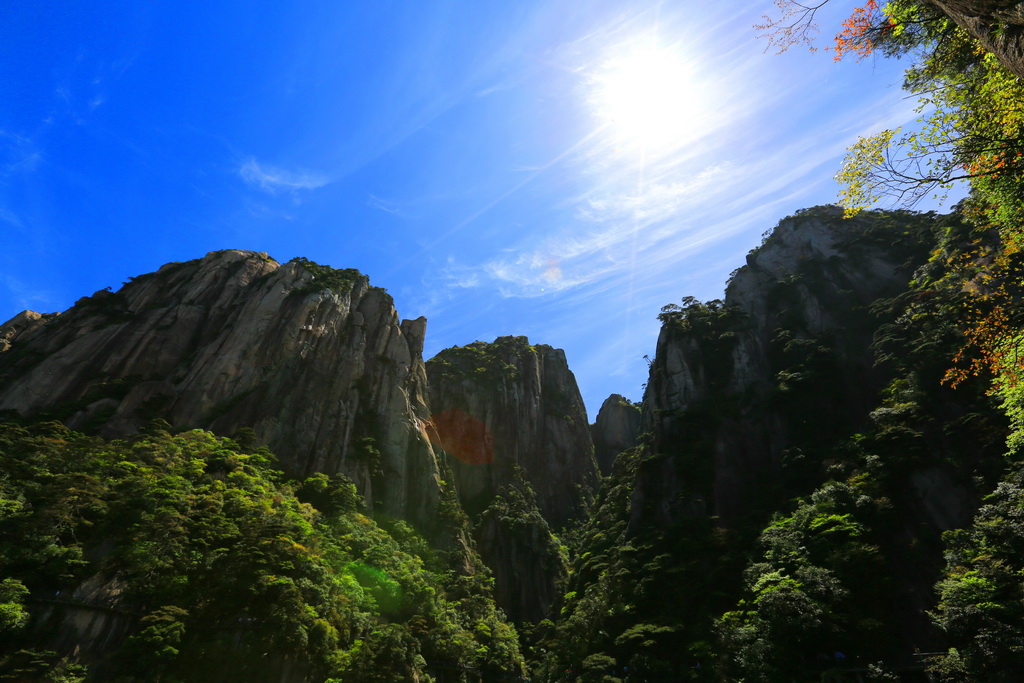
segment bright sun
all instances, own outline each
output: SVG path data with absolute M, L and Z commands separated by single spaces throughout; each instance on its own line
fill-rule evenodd
M 627 147 L 646 154 L 666 152 L 694 136 L 694 127 L 701 114 L 700 92 L 692 69 L 677 51 L 652 47 L 639 47 L 608 61 L 593 78 L 592 103 L 598 117 L 609 129 L 617 145 Z

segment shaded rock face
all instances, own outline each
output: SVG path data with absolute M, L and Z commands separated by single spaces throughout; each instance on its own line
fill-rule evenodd
M 228 435 L 250 426 L 259 440 L 278 454 L 290 475 L 343 472 L 355 481 L 369 504 L 388 514 L 404 517 L 428 531 L 436 525 L 439 482 L 436 458 L 427 438 L 426 376 L 421 356 L 426 319 L 399 321 L 391 297 L 354 270 L 339 271 L 297 261 L 282 265 L 260 253 L 229 250 L 212 252 L 202 259 L 165 265 L 155 273 L 133 279 L 117 292 L 98 291 L 58 317 L 24 313 L 0 327 L 0 409 L 13 409 L 24 415 L 50 414 L 74 428 L 92 428 L 107 436 L 128 435 L 158 416 L 179 427 L 201 427 Z
M 495 573 L 495 600 L 513 621 L 536 623 L 547 617 L 550 606 L 561 593 L 561 586 L 568 575 L 568 565 L 557 540 L 537 508 L 532 489 L 518 476 L 480 516 L 474 530 L 477 547 L 482 557 Z
M 585 500 L 600 481 L 585 410 L 574 376 L 569 371 L 563 351 L 542 345 L 530 345 L 526 337 L 503 337 L 490 344 L 479 342 L 446 350 L 427 362 L 436 439 L 445 451 L 461 503 L 475 523 L 474 533 L 482 559 L 494 572 L 497 603 L 516 621 L 542 619 L 558 592 L 558 584 L 567 571 L 549 527 L 559 528 L 584 514 Z
M 476 454 L 477 461 L 448 457 L 461 502 L 471 517 L 481 514 L 501 487 L 512 481 L 514 466 L 519 466 L 536 493 L 538 505 L 544 517 L 557 529 L 582 514 L 585 491 L 596 487 L 598 475 L 585 409 L 574 376 L 568 368 L 564 351 L 543 345 L 530 345 L 526 337 L 502 337 L 490 344 L 479 342 L 442 351 L 426 363 L 430 389 L 430 406 L 435 414 L 446 416 L 445 422 L 466 425 L 450 435 L 438 435 L 449 455 Z M 492 441 L 493 453 L 472 446 L 476 439 Z M 452 419 L 453 414 L 465 415 L 461 420 Z
M 930 0 L 932 4 L 983 45 L 985 49 L 991 52 L 1013 73 L 1019 77 L 1024 77 L 1024 3 L 1013 0 Z
M 550 531 L 546 524 L 512 524 L 485 513 L 476 527 L 474 535 L 481 557 L 495 573 L 495 601 L 514 623 L 528 622 L 536 623 L 549 616 L 549 608 L 560 595 L 559 586 L 568 573 L 567 565 L 557 553 Z
M 636 445 L 641 423 L 641 405 L 635 404 L 618 394 L 613 394 L 603 402 L 595 422 L 591 427 L 592 438 L 594 443 L 595 459 L 602 475 L 607 477 L 611 472 L 614 459 L 621 452 Z
M 788 463 L 799 461 L 802 447 L 832 438 L 863 423 L 887 377 L 875 365 L 871 342 L 879 321 L 868 310 L 874 300 L 895 295 L 906 287 L 914 267 L 927 257 L 927 248 L 900 229 L 899 219 L 871 213 L 846 221 L 837 207 L 817 207 L 783 220 L 732 278 L 723 301 L 704 304 L 686 299 L 683 306 L 667 307 L 644 400 L 643 430 L 654 433 L 653 450 L 664 456 L 644 463 L 637 476 L 631 527 L 650 522 L 666 524 L 685 515 L 716 515 L 727 523 L 742 516 L 768 497 Z

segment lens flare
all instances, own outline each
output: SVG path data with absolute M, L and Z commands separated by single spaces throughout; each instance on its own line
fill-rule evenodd
M 483 422 L 459 409 L 452 409 L 433 415 L 430 419 L 430 428 L 428 428 L 428 436 L 432 444 L 441 448 L 454 457 L 468 465 L 482 465 L 494 462 L 494 438 Z

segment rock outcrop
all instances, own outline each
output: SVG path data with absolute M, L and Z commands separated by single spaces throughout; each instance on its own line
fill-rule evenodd
M 1019 77 L 1024 77 L 1024 3 L 1013 0 L 929 0 L 932 4 L 970 35 L 979 41 L 984 48 L 992 53 L 1014 74 Z
M 522 471 L 518 470 L 514 480 L 502 489 L 485 511 L 479 515 L 474 530 L 477 547 L 486 564 L 495 572 L 495 601 L 513 621 L 536 623 L 547 617 L 551 604 L 560 596 L 562 585 L 568 574 L 567 559 L 562 546 L 539 511 L 532 489 L 522 477 Z
M 618 454 L 636 444 L 641 422 L 641 404 L 635 404 L 618 394 L 613 394 L 604 401 L 599 411 L 595 422 L 591 427 L 592 438 L 594 443 L 595 459 L 602 475 L 606 476 L 611 473 L 613 461 Z
M 100 290 L 57 317 L 24 312 L 0 327 L 0 407 L 29 416 L 50 415 L 75 428 L 95 429 L 105 436 L 128 435 L 158 416 L 179 427 L 201 427 L 229 435 L 246 426 L 281 458 L 288 473 L 300 477 L 317 471 L 349 475 L 374 509 L 410 520 L 428 532 L 435 530 L 440 487 L 437 461 L 427 435 L 428 418 L 426 376 L 421 356 L 426 319 L 399 321 L 391 297 L 355 270 L 337 270 L 300 259 L 282 265 L 262 253 L 229 250 L 208 253 L 203 259 L 165 265 L 156 272 L 133 279 L 118 291 Z
M 513 480 L 515 466 L 522 468 L 525 478 L 535 490 L 541 513 L 556 529 L 582 513 L 585 496 L 597 483 L 598 477 L 586 413 L 578 387 L 562 350 L 543 345 L 531 345 L 525 337 L 501 337 L 491 343 L 480 342 L 444 350 L 426 363 L 430 389 L 430 403 L 445 448 L 462 505 L 471 516 L 480 514 L 501 488 Z M 482 450 L 470 450 L 479 443 Z
M 525 337 L 500 337 L 492 343 L 477 342 L 444 350 L 427 362 L 436 440 L 448 454 L 447 466 L 451 468 L 459 499 L 476 525 L 475 533 L 483 561 L 495 571 L 497 601 L 513 619 L 535 621 L 544 617 L 566 568 L 548 527 L 559 528 L 584 514 L 586 501 L 599 480 L 586 413 L 574 376 L 569 370 L 562 350 L 543 345 L 531 345 Z
M 662 310 L 663 323 L 644 401 L 644 431 L 653 432 L 655 451 L 666 456 L 643 465 L 634 494 L 633 526 L 654 520 L 663 523 L 691 514 L 712 514 L 726 521 L 737 519 L 764 501 L 787 466 L 799 463 L 803 450 L 863 424 L 886 377 L 876 366 L 871 344 L 878 321 L 868 308 L 874 300 L 904 291 L 914 268 L 925 260 L 928 247 L 899 221 L 928 221 L 928 216 L 867 214 L 846 221 L 837 207 L 818 207 L 782 220 L 762 246 L 748 254 L 747 265 L 733 273 L 724 301 L 701 303 L 691 299 Z
M 20 313 L 0 326 L 0 353 L 7 351 L 11 348 L 13 340 L 19 336 L 23 337 L 27 335 L 50 319 L 56 316 L 56 314 L 41 314 L 37 312 L 27 310 Z

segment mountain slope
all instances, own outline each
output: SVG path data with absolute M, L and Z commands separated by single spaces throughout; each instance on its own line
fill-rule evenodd
M 0 409 L 12 409 L 25 416 L 49 415 L 75 428 L 96 429 L 107 437 L 132 433 L 156 416 L 178 427 L 208 428 L 225 435 L 251 427 L 258 441 L 274 449 L 291 475 L 341 472 L 351 478 L 374 509 L 408 520 L 434 534 L 440 486 L 436 459 L 426 434 L 426 378 L 421 357 L 425 320 L 399 321 L 390 296 L 356 271 L 331 269 L 301 259 L 282 265 L 263 254 L 228 249 L 193 261 L 165 265 L 158 272 L 134 278 L 117 292 L 101 291 L 79 300 L 73 308 L 57 317 L 22 314 L 0 328 L 8 349 L 0 355 Z

